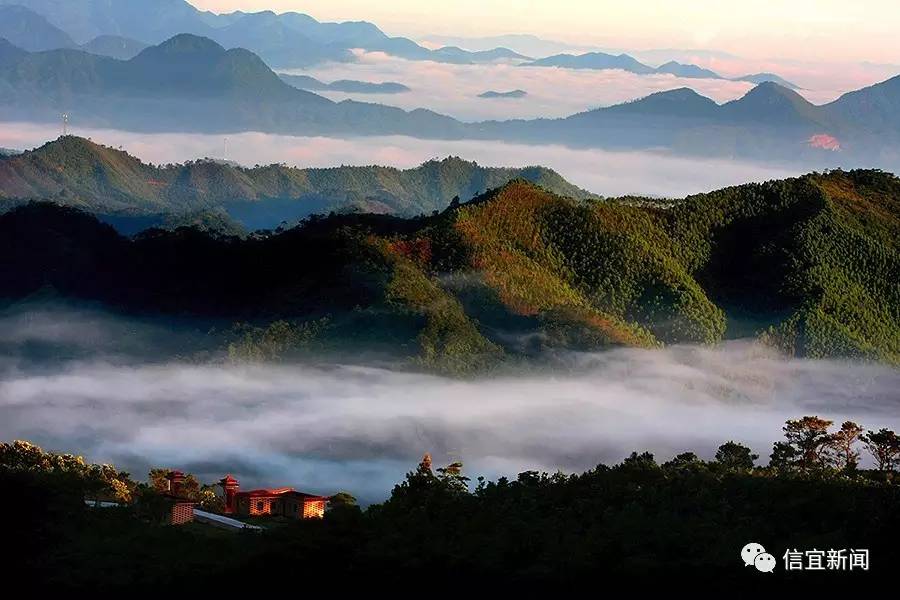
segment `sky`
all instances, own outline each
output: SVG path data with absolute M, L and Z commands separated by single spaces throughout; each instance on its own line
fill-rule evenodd
M 368 0 L 190 0 L 196 7 L 217 12 L 268 10 L 304 12 L 325 21 L 370 20 L 390 34 L 421 38 L 430 34 L 475 36 L 514 33 L 528 33 L 572 43 L 627 49 L 690 48 L 723 50 L 752 58 L 778 58 L 811 61 L 868 61 L 880 63 L 900 63 L 900 47 L 895 34 L 900 28 L 900 14 L 896 0 L 754 0 L 643 0 L 632 2 L 611 0 L 456 0 L 452 2 L 427 0 L 391 0 L 385 3 Z

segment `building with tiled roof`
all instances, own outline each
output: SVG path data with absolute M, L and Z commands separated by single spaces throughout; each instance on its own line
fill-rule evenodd
M 300 492 L 290 487 L 284 487 L 269 489 L 257 489 L 243 492 L 239 491 L 239 483 L 234 477 L 228 475 L 220 481 L 225 495 L 225 506 L 224 513 L 245 516 L 280 516 L 299 519 L 304 518 L 322 518 L 329 498 L 321 496 Z

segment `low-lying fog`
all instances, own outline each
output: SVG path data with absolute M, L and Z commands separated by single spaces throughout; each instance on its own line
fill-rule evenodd
M 378 82 L 391 81 L 404 84 L 410 88 L 410 92 L 395 94 L 352 94 L 329 91 L 315 92 L 338 101 L 349 98 L 386 104 L 411 109 L 423 107 L 467 121 L 519 118 L 562 117 L 582 111 L 629 101 L 657 92 L 687 87 L 720 103 L 739 98 L 755 86 L 751 83 L 721 79 L 681 78 L 666 74 L 639 75 L 620 70 L 565 69 L 550 67 L 523 67 L 508 63 L 461 65 L 406 60 L 381 53 L 357 51 L 357 62 L 325 63 L 306 70 L 289 70 L 285 73 L 310 75 L 326 82 L 344 79 Z M 655 60 L 647 61 L 656 66 L 673 58 L 714 70 L 724 77 L 735 77 L 761 72 L 774 72 L 801 88 L 797 92 L 815 104 L 828 103 L 844 93 L 885 80 L 897 73 L 896 65 L 796 63 L 789 61 L 748 61 L 735 57 L 671 56 L 677 51 L 667 51 Z M 489 90 L 506 91 L 518 89 L 526 91 L 528 95 L 522 98 L 492 99 L 479 98 L 479 94 Z
M 339 165 L 378 165 L 411 168 L 433 158 L 444 158 L 451 154 L 487 166 L 517 167 L 539 165 L 552 168 L 573 183 L 592 192 L 606 196 L 633 194 L 678 197 L 742 183 L 795 176 L 805 171 L 730 160 L 683 158 L 655 152 L 614 152 L 595 149 L 574 149 L 556 145 L 532 145 L 474 140 L 446 141 L 424 140 L 401 136 L 366 137 L 349 139 L 322 137 L 302 137 L 257 133 L 218 135 L 190 134 L 150 134 L 108 129 L 85 128 L 77 126 L 77 116 L 73 115 L 70 132 L 110 146 L 120 147 L 145 161 L 156 163 L 181 162 L 203 157 L 224 158 L 246 165 L 280 163 L 302 167 L 329 167 Z M 30 149 L 57 137 L 60 132 L 56 124 L 0 123 L 0 147 Z
M 350 491 L 366 502 L 379 501 L 428 450 L 438 464 L 462 459 L 469 475 L 493 478 L 530 469 L 572 472 L 619 461 L 633 450 L 651 450 L 661 461 L 688 449 L 710 459 L 720 443 L 732 439 L 747 444 L 766 459 L 786 419 L 814 413 L 837 421 L 850 418 L 870 428 L 900 428 L 900 372 L 880 365 L 781 358 L 748 341 L 731 342 L 715 348 L 677 347 L 654 351 L 626 350 L 570 355 L 567 366 L 521 374 L 465 381 L 399 370 L 344 364 L 239 365 L 211 362 L 197 363 L 139 356 L 158 348 L 167 326 L 111 317 L 96 311 L 22 307 L 0 314 L 0 344 L 7 358 L 0 364 L 0 440 L 29 439 L 51 450 L 79 452 L 92 461 L 111 462 L 144 478 L 150 465 L 175 467 L 197 473 L 206 482 L 232 472 L 245 485 L 291 485 L 314 492 Z M 35 362 L 25 356 L 54 345 L 66 349 L 67 360 Z
M 326 82 L 346 79 L 373 82 L 391 81 L 405 84 L 411 91 L 394 94 L 358 94 L 328 91 L 315 92 L 337 101 L 349 98 L 396 106 L 409 110 L 423 107 L 467 121 L 565 117 L 583 111 L 633 100 L 657 92 L 686 86 L 721 103 L 740 97 L 754 87 L 750 83 L 708 79 L 685 79 L 666 74 L 656 75 L 639 75 L 619 70 L 582 70 L 539 67 L 523 67 L 507 63 L 468 65 L 406 60 L 381 53 L 357 51 L 357 62 L 341 63 L 326 63 L 307 69 L 283 71 L 289 74 L 306 74 Z M 522 89 L 528 93 L 523 98 L 491 99 L 480 98 L 479 94 L 489 90 L 506 91 Z

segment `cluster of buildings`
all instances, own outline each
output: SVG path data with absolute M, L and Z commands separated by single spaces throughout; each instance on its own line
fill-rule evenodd
M 220 482 L 224 492 L 224 515 L 231 515 L 240 517 L 275 516 L 298 519 L 322 518 L 329 498 L 300 492 L 290 487 L 241 491 L 238 480 L 227 474 Z M 186 497 L 183 492 L 184 474 L 179 471 L 172 471 L 167 475 L 168 489 L 164 495 L 169 501 L 170 507 L 168 521 L 175 526 L 194 521 L 197 515 L 196 502 Z M 205 518 L 208 513 L 202 512 Z

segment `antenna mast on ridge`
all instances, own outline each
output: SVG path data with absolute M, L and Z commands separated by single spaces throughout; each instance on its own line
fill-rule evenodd
M 68 134 L 68 124 L 69 116 L 67 113 L 63 113 L 62 116 L 62 135 L 65 136 Z

